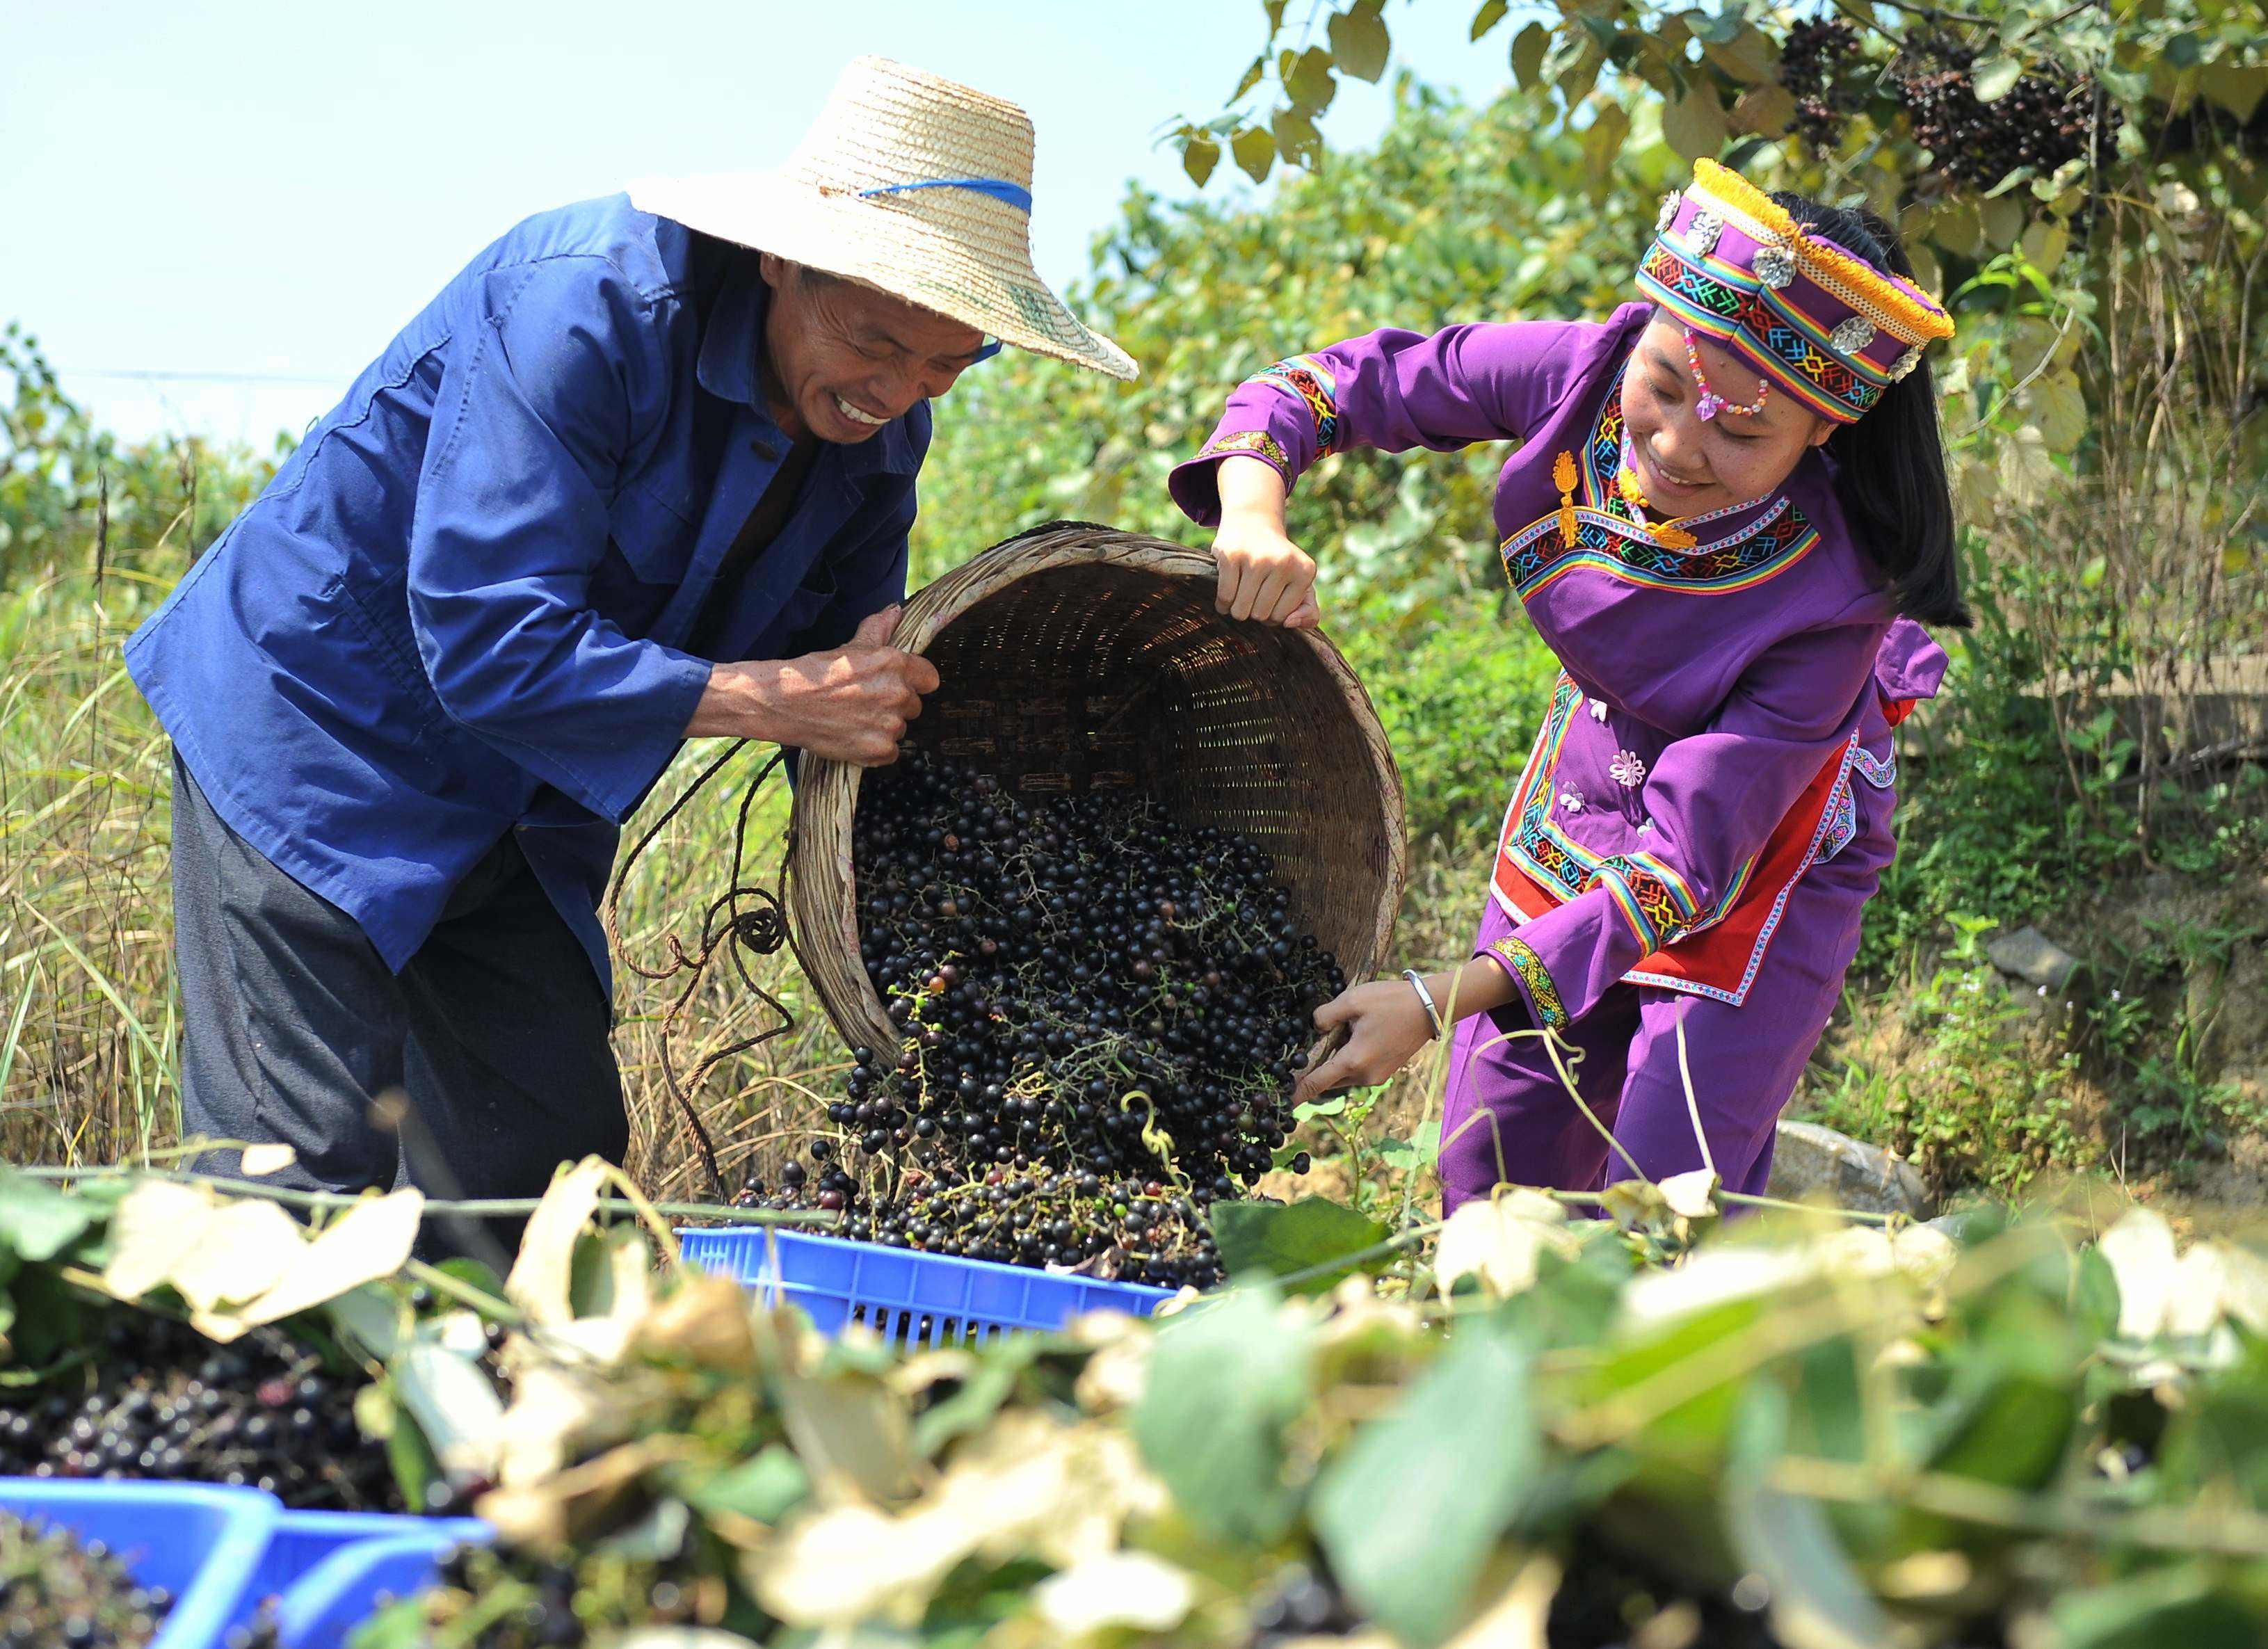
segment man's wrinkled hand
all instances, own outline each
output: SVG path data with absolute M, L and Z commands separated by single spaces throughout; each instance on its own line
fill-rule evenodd
M 893 763 L 909 724 L 922 712 L 921 696 L 938 688 L 939 677 L 928 659 L 890 645 L 900 609 L 894 606 L 868 616 L 846 646 L 781 660 L 718 666 L 688 733 L 757 737 L 819 756 L 862 767 Z

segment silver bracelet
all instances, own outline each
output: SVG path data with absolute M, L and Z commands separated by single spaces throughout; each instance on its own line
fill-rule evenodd
M 1438 1040 L 1443 1033 L 1442 1021 L 1434 999 L 1421 975 L 1415 968 L 1405 968 L 1402 976 L 1408 980 L 1421 1002 L 1431 1025 L 1431 1040 Z

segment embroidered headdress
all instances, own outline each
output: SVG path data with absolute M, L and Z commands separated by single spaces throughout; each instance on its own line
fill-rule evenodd
M 1824 236 L 1807 230 L 1767 195 L 1733 171 L 1705 158 L 1697 160 L 1691 185 L 1665 196 L 1653 241 L 1638 267 L 1639 289 L 1695 331 L 1710 337 L 1822 416 L 1841 423 L 1854 423 L 1879 400 L 1886 386 L 1913 371 L 1927 342 L 1953 336 L 1954 324 L 1940 306 L 1911 283 L 1871 265 Z

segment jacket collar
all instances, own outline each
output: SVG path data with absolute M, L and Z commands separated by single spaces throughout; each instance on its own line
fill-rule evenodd
M 711 395 L 747 407 L 760 428 L 776 435 L 778 430 L 762 396 L 758 364 L 771 291 L 762 276 L 758 254 L 751 251 L 732 259 L 707 317 L 696 366 L 697 381 Z M 822 459 L 832 453 L 848 475 L 883 473 L 908 475 L 917 471 L 920 463 L 908 426 L 914 413 L 909 410 L 864 441 L 853 445 L 830 444 Z

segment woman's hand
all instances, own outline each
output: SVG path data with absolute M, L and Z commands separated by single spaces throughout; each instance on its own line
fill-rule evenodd
M 1314 597 L 1315 563 L 1287 538 L 1284 513 L 1285 493 L 1283 479 L 1271 465 L 1256 459 L 1233 455 L 1221 460 L 1218 477 L 1224 514 L 1212 547 L 1219 571 L 1216 607 L 1232 617 L 1298 628 L 1313 627 L 1319 620 L 1319 607 Z
M 1314 1018 L 1318 1029 L 1327 1032 L 1344 1024 L 1349 1027 L 1348 1039 L 1335 1055 L 1303 1073 L 1293 1092 L 1294 1103 L 1305 1102 L 1337 1088 L 1375 1086 L 1388 1080 L 1432 1040 L 1430 1018 L 1407 978 L 1396 978 L 1354 985 L 1316 1010 Z

